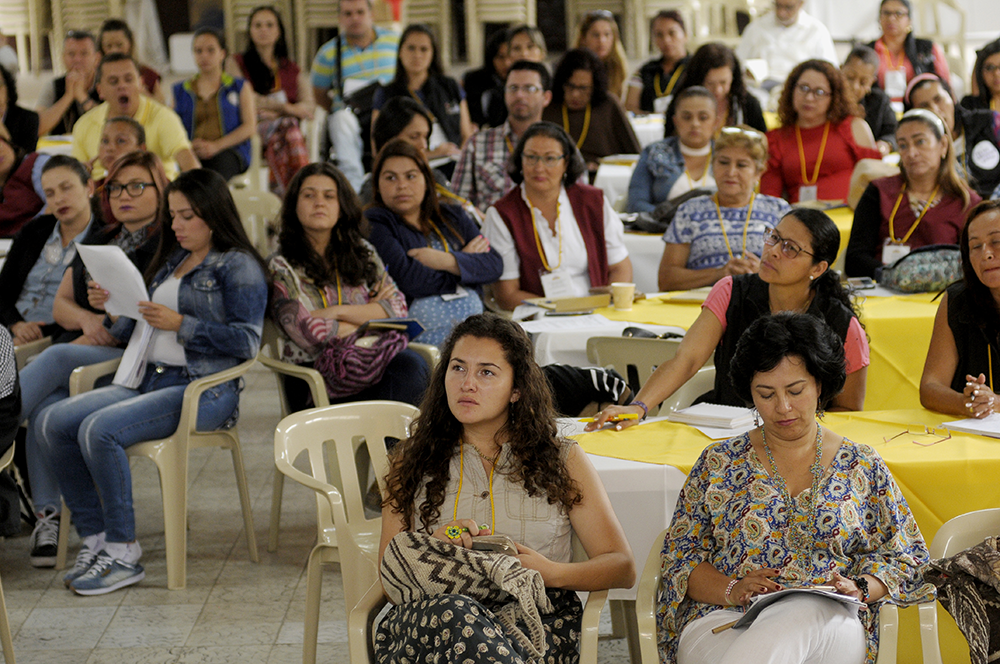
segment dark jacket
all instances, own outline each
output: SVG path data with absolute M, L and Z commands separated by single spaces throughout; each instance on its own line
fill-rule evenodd
M 654 112 L 654 100 L 659 96 L 658 92 L 663 92 L 663 97 L 671 94 L 690 57 L 685 55 L 674 67 L 668 75 L 664 73 L 662 67 L 663 58 L 656 58 L 645 63 L 638 72 L 643 84 L 640 100 L 640 109 L 650 113 Z
M 35 152 L 37 146 L 39 122 L 39 117 L 37 113 L 19 106 L 14 105 L 8 107 L 3 123 L 11 135 L 11 144 L 16 147 L 20 147 L 27 153 Z
M 956 135 L 960 127 L 965 139 L 965 158 L 963 163 L 969 183 L 984 199 L 988 199 L 1000 183 L 1000 112 L 985 110 L 969 110 L 960 106 L 955 106 L 955 121 Z
M 460 106 L 462 99 L 462 93 L 457 81 L 447 76 L 431 75 L 418 92 L 419 100 L 432 115 L 434 120 L 440 124 L 448 140 L 458 146 L 462 145 L 460 114 Z M 380 89 L 375 94 L 373 105 L 377 111 L 388 99 L 398 96 L 409 96 L 409 92 L 405 85 L 397 84 Z
M 504 102 L 504 81 L 498 78 L 490 65 L 479 69 L 468 72 L 463 79 L 463 87 L 471 120 L 482 128 L 500 125 L 506 118 L 506 110 Z M 496 100 L 500 100 L 499 107 L 503 107 L 504 111 L 501 115 L 496 113 Z M 494 112 L 495 117 L 490 116 L 490 111 Z
M 0 274 L 0 324 L 9 327 L 24 320 L 16 305 L 28 276 L 40 256 L 45 244 L 58 221 L 51 215 L 45 215 L 31 221 L 21 228 L 14 238 Z
M 890 145 L 895 152 L 897 147 L 895 132 L 898 126 L 896 115 L 891 106 L 891 102 L 888 96 L 881 88 L 873 87 L 867 95 L 862 99 L 862 105 L 865 111 L 865 120 L 871 129 L 876 141 L 884 141 Z
M 983 312 L 981 307 L 974 301 L 963 281 L 952 285 L 947 289 L 948 305 L 947 321 L 954 338 L 958 355 L 958 361 L 951 383 L 951 389 L 961 393 L 965 389 L 967 375 L 1000 375 L 1000 321 L 994 306 L 993 311 Z

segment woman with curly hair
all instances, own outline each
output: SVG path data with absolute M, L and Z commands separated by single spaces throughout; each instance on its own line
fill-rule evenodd
M 628 61 L 621 40 L 620 32 L 614 16 L 609 10 L 594 10 L 585 15 L 578 28 L 577 38 L 574 48 L 585 48 L 594 53 L 604 65 L 608 78 L 608 92 L 621 101 L 624 94 L 625 81 L 628 73 Z
M 589 459 L 575 442 L 558 437 L 550 390 L 533 356 L 532 342 L 518 324 L 488 313 L 473 316 L 457 326 L 446 342 L 411 437 L 397 446 L 392 456 L 383 511 L 380 563 L 394 537 L 409 530 L 451 544 L 455 555 L 474 548 L 474 537 L 497 533 L 509 536 L 516 543 L 519 566 L 539 573 L 554 611 L 542 617 L 546 647 L 544 661 L 575 661 L 582 612 L 575 592 L 630 586 L 636 578 L 632 553 L 598 476 Z M 461 650 L 476 654 L 478 661 L 522 662 L 529 658 L 525 648 L 501 627 L 493 611 L 500 607 L 459 594 L 442 594 L 394 606 L 376 631 L 375 648 L 377 662 L 397 661 L 404 651 L 413 662 Z M 570 562 L 573 532 L 590 557 L 586 562 Z M 392 583 L 383 573 L 383 586 Z
M 272 315 L 285 339 L 281 356 L 285 361 L 316 367 L 324 376 L 332 402 L 387 399 L 417 404 L 427 383 L 427 364 L 403 343 L 383 350 L 377 371 L 373 365 L 364 377 L 339 373 L 336 359 L 349 352 L 360 329 L 373 319 L 400 318 L 407 316 L 406 298 L 396 287 L 373 246 L 364 239 L 368 228 L 356 195 L 343 174 L 328 162 L 308 164 L 291 179 L 282 209 L 278 252 L 268 261 L 273 282 Z M 305 407 L 307 398 L 297 382 L 286 384 L 292 402 Z
M 881 159 L 870 128 L 863 118 L 863 112 L 858 105 L 850 102 L 845 94 L 843 79 L 838 69 L 828 62 L 821 60 L 808 60 L 796 66 L 787 79 L 780 98 L 778 115 L 782 126 L 767 133 L 770 155 L 767 169 L 761 181 L 761 193 L 785 198 L 791 203 L 821 200 L 845 200 L 848 196 L 851 175 L 857 162 L 864 158 Z

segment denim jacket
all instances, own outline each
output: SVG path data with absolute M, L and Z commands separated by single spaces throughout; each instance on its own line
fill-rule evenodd
M 674 184 L 685 172 L 685 163 L 680 150 L 680 143 L 677 137 L 672 136 L 651 144 L 643 149 L 632 175 L 629 186 L 627 208 L 627 212 L 652 212 L 658 204 L 666 200 Z
M 256 356 L 259 348 L 268 294 L 266 278 L 258 263 L 246 252 L 235 250 L 220 253 L 212 249 L 201 263 L 182 277 L 178 294 L 178 308 L 183 317 L 176 339 L 184 347 L 188 372 L 192 380 L 227 369 Z M 189 253 L 180 248 L 170 256 L 165 266 L 157 273 L 149 287 L 150 294 L 172 274 Z M 123 342 L 130 337 L 135 324 L 135 320 L 122 316 L 111 326 L 110 332 Z

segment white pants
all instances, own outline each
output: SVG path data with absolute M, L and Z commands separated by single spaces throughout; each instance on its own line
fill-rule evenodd
M 796 595 L 767 606 L 749 628 L 729 629 L 714 635 L 712 629 L 738 619 L 741 614 L 730 610 L 718 610 L 687 625 L 681 634 L 678 647 L 678 664 L 863 664 L 866 657 L 866 633 L 854 609 L 825 598 Z
M 331 114 L 328 119 L 328 127 L 330 139 L 339 170 L 343 173 L 356 192 L 360 190 L 365 174 L 362 161 L 363 149 L 361 134 L 361 128 L 356 115 L 349 109 L 342 109 Z

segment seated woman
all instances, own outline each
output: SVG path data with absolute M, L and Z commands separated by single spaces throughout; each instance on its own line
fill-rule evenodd
M 620 32 L 614 16 L 609 10 L 594 10 L 587 13 L 579 24 L 574 49 L 588 49 L 597 56 L 603 64 L 608 77 L 608 93 L 620 102 L 624 100 L 625 83 L 628 72 L 628 62 L 621 40 Z
M 385 145 L 396 138 L 403 140 L 417 148 L 425 159 L 433 123 L 426 109 L 420 102 L 408 97 L 395 97 L 386 101 L 383 107 L 384 113 L 380 113 L 377 121 L 373 123 L 371 133 L 373 146 L 376 157 Z M 368 174 L 358 193 L 361 204 L 365 207 L 373 201 L 373 178 Z M 437 186 L 446 190 L 450 185 L 447 176 L 438 169 L 433 169 L 432 173 Z
M 745 87 L 741 63 L 732 49 L 721 43 L 714 42 L 701 45 L 689 60 L 674 89 L 674 98 L 665 113 L 665 136 L 675 135 L 674 119 L 674 101 L 684 89 L 694 86 L 704 87 L 715 95 L 717 102 L 717 127 L 747 125 L 763 133 L 767 130 L 760 103 Z
M 0 274 L 0 323 L 9 328 L 16 346 L 49 336 L 58 337 L 64 330 L 54 322 L 52 311 L 56 294 L 66 269 L 76 256 L 75 238 L 86 240 L 88 235 L 98 230 L 91 204 L 94 185 L 87 171 L 80 162 L 66 155 L 56 155 L 46 163 L 42 171 L 42 185 L 50 212 L 29 222 L 15 236 Z
M 934 244 L 958 244 L 967 210 L 982 200 L 957 174 L 951 142 L 943 121 L 931 111 L 913 108 L 901 118 L 897 132 L 900 159 L 900 174 L 876 180 L 869 184 L 858 203 L 845 256 L 845 272 L 852 277 L 868 276 L 877 279 L 883 265 L 891 264 L 913 249 Z
M 161 75 L 150 67 L 140 64 L 134 55 L 134 41 L 133 34 L 128 24 L 120 19 L 107 19 L 101 26 L 97 40 L 98 49 L 101 57 L 114 53 L 122 53 L 136 60 L 139 70 L 143 91 L 161 104 L 165 103 L 161 83 Z
M 925 73 L 932 73 L 944 80 L 951 80 L 946 56 L 940 45 L 928 39 L 918 39 L 913 35 L 912 18 L 912 8 L 910 0 L 880 0 L 879 22 L 882 32 L 880 38 L 866 45 L 876 51 L 880 60 L 877 83 L 896 104 L 900 101 L 908 84 L 915 76 Z
M 768 232 L 758 274 L 749 274 L 723 278 L 712 289 L 699 316 L 685 335 L 675 357 L 659 366 L 642 387 L 630 406 L 606 408 L 587 429 L 598 429 L 620 413 L 634 413 L 645 419 L 649 404 L 659 404 L 683 385 L 714 355 L 716 369 L 714 389 L 698 399 L 722 405 L 745 406 L 729 379 L 729 371 L 737 341 L 750 324 L 762 316 L 786 311 L 807 313 L 823 320 L 835 331 L 843 344 L 847 363 L 845 388 L 832 400 L 829 410 L 863 410 L 869 352 L 868 341 L 854 305 L 830 265 L 837 258 L 841 235 L 833 221 L 822 211 L 799 208 L 787 212 L 775 228 Z M 617 423 L 615 429 L 623 429 L 636 421 Z
M 37 112 L 18 106 L 18 95 L 15 76 L 4 67 L 0 66 L 0 135 L 12 142 L 16 146 L 28 153 L 34 152 L 37 146 L 39 118 Z
M 546 661 L 576 661 L 582 609 L 575 591 L 629 587 L 636 579 L 632 553 L 593 465 L 575 442 L 557 436 L 550 390 L 533 357 L 531 341 L 517 324 L 488 312 L 465 320 L 450 335 L 411 435 L 392 452 L 379 553 L 380 569 L 391 563 L 395 549 L 409 539 L 416 546 L 453 557 L 472 547 L 474 535 L 507 534 L 516 544 L 520 566 L 538 572 L 554 611 L 541 617 Z M 480 661 L 514 662 L 529 659 L 527 650 L 493 615 L 500 605 L 457 594 L 444 594 L 392 607 L 376 631 L 374 642 L 377 663 L 399 661 L 403 656 L 424 662 L 462 646 Z M 571 537 L 575 533 L 590 559 L 572 563 Z M 469 448 L 470 464 L 464 465 L 465 449 Z M 383 575 L 383 586 L 389 589 L 391 580 Z
M 566 133 L 570 135 L 583 156 L 592 181 L 602 157 L 617 154 L 639 154 L 641 147 L 619 100 L 608 92 L 607 79 L 603 63 L 587 49 L 575 49 L 567 52 L 556 67 L 552 85 L 552 102 L 542 111 L 542 119 L 561 126 Z
M 96 162 L 89 165 L 91 171 L 96 164 L 102 166 L 105 173 L 110 173 L 117 159 L 122 156 L 131 152 L 146 150 L 146 139 L 144 127 L 133 118 L 125 116 L 111 117 L 106 121 L 102 130 L 98 154 Z M 106 177 L 95 182 L 97 195 L 101 195 Z
M 488 115 L 492 109 L 504 106 L 503 95 L 503 88 L 509 63 L 508 58 L 507 31 L 500 28 L 487 38 L 484 47 L 483 67 L 465 73 L 462 82 L 462 87 L 465 92 L 471 122 L 483 129 L 501 124 L 504 120 Z
M 851 50 L 840 69 L 843 78 L 845 97 L 849 103 L 860 105 L 864 111 L 864 119 L 869 126 L 876 141 L 876 146 L 882 155 L 887 155 L 896 150 L 895 133 L 898 125 L 897 117 L 890 100 L 883 90 L 874 85 L 876 80 L 880 61 L 874 50 L 866 46 L 856 46 Z
M 454 326 L 470 316 L 483 312 L 482 285 L 495 282 L 501 275 L 503 263 L 498 253 L 492 249 L 474 221 L 459 206 L 440 204 L 429 167 L 418 149 L 401 139 L 394 139 L 381 148 L 373 168 L 372 179 L 375 183 L 374 201 L 364 214 L 371 224 L 370 240 L 394 281 L 406 297 L 409 315 L 419 320 L 426 330 L 413 340 L 438 346 L 443 343 Z
M 73 592 L 83 595 L 100 595 L 140 582 L 144 577 L 131 497 L 131 478 L 126 448 L 139 442 L 167 437 L 177 429 L 186 386 L 192 381 L 232 367 L 257 355 L 268 296 L 266 267 L 246 235 L 225 181 L 214 171 L 197 169 L 183 173 L 166 188 L 170 224 L 164 222 L 157 254 L 146 272 L 151 301 L 138 303 L 144 320 L 154 331 L 147 347 L 145 372 L 134 388 L 116 384 L 79 395 L 48 407 L 41 413 L 40 440 L 48 462 L 57 470 L 59 486 L 83 543 L 74 566 L 63 578 Z M 234 380 L 202 393 L 198 406 L 197 428 L 205 431 L 233 425 L 237 416 L 242 380 Z M 118 340 L 130 339 L 138 321 L 120 316 L 109 329 Z M 91 288 L 91 304 L 100 308 L 107 299 L 107 290 Z M 129 343 L 140 343 L 139 335 Z
M 646 212 L 653 213 L 660 204 L 677 198 L 695 189 L 716 189 L 716 183 L 711 171 L 712 139 L 715 128 L 717 110 L 715 96 L 705 88 L 694 86 L 683 91 L 674 107 L 676 134 L 651 144 L 644 148 L 633 171 L 629 186 L 627 208 L 628 212 Z
M 441 66 L 437 43 L 430 28 L 423 24 L 415 24 L 407 27 L 400 37 L 395 76 L 389 85 L 376 91 L 373 101 L 372 123 L 377 122 L 382 107 L 388 99 L 401 96 L 411 97 L 422 103 L 432 119 L 432 131 L 429 141 L 430 147 L 427 158 L 458 155 L 464 143 L 475 131 L 470 118 L 464 92 L 455 80 L 445 75 Z
M 305 138 L 300 128 L 300 121 L 313 118 L 316 105 L 313 96 L 313 89 L 306 73 L 290 60 L 283 21 L 273 6 L 258 6 L 248 16 L 248 39 L 246 52 L 234 54 L 227 63 L 226 70 L 231 76 L 244 78 L 252 84 L 257 112 L 257 129 L 263 144 L 263 155 L 269 167 L 271 189 L 280 196 L 284 194 L 289 182 L 296 172 L 309 163 L 308 153 Z
M 12 237 L 30 220 L 39 214 L 45 206 L 44 195 L 41 184 L 41 171 L 50 155 L 36 152 L 26 153 L 23 149 L 12 144 L 11 139 L 5 138 L 0 131 L 0 238 Z
M 373 319 L 406 317 L 406 299 L 397 289 L 374 248 L 364 238 L 367 227 L 355 194 L 343 175 L 331 164 L 325 162 L 309 164 L 292 178 L 282 208 L 278 252 L 268 260 L 273 284 L 271 314 L 285 338 L 281 360 L 313 366 L 323 373 L 332 402 L 388 399 L 418 405 L 427 384 L 428 367 L 420 356 L 386 332 L 379 341 L 382 351 L 366 376 L 350 376 L 351 381 L 336 372 L 336 359 L 346 357 L 360 328 Z M 297 382 L 290 381 L 286 388 L 292 401 L 305 407 L 308 397 Z
M 1000 329 L 1000 280 L 995 269 L 1000 261 L 1000 200 L 988 200 L 970 210 L 960 240 L 964 280 L 949 287 L 941 298 L 920 385 L 921 405 L 929 409 L 959 417 L 985 417 L 1000 409 L 1000 399 L 995 395 L 994 366 L 1000 376 L 1000 349 L 997 342 Z
M 195 33 L 192 46 L 199 72 L 192 78 L 175 84 L 173 88 L 174 108 L 186 128 L 193 150 L 204 168 L 218 172 L 226 181 L 247 170 L 250 162 L 250 138 L 256 130 L 256 112 L 253 91 L 244 79 L 233 77 L 223 71 L 226 52 L 223 35 L 212 28 L 199 28 Z
M 787 79 L 780 98 L 778 115 L 782 126 L 767 133 L 770 155 L 767 169 L 761 181 L 761 193 L 783 197 L 791 203 L 814 201 L 844 201 L 847 197 L 852 173 L 857 162 L 864 158 L 881 159 L 882 155 L 876 147 L 871 128 L 859 115 L 863 112 L 857 104 L 848 103 L 841 74 L 831 63 L 821 60 L 808 60 L 796 66 Z
M 831 403 L 845 382 L 845 359 L 840 337 L 821 320 L 806 314 L 782 313 L 758 319 L 745 331 L 736 347 L 729 377 L 743 402 L 756 408 L 758 427 L 736 438 L 710 445 L 695 463 L 683 487 L 663 549 L 663 581 L 658 595 L 659 649 L 661 662 L 764 664 L 780 652 L 786 663 L 827 662 L 858 664 L 875 661 L 878 649 L 879 606 L 886 602 L 904 606 L 931 600 L 934 586 L 921 580 L 921 569 L 929 563 L 929 554 L 905 498 L 879 454 L 870 446 L 848 440 L 820 424 L 815 417 Z M 747 629 L 716 629 L 741 617 L 752 598 L 791 587 L 827 585 L 866 604 L 863 611 L 817 595 L 791 595 L 766 607 Z
M 913 108 L 922 108 L 932 111 L 943 119 L 952 137 L 959 173 L 983 199 L 992 198 L 992 194 L 1000 185 L 1000 111 L 981 109 L 971 110 L 956 104 L 950 86 L 934 74 L 922 74 L 911 79 L 904 96 L 904 107 L 907 111 Z
M 51 312 L 56 324 L 68 332 L 59 339 L 66 340 L 78 335 L 73 343 L 61 343 L 48 347 L 21 370 L 22 408 L 21 421 L 27 420 L 26 451 L 32 498 L 38 518 L 31 540 L 31 563 L 38 567 L 53 567 L 56 562 L 56 547 L 59 527 L 60 495 L 54 468 L 46 463 L 37 443 L 41 421 L 39 414 L 48 406 L 69 397 L 69 377 L 74 368 L 120 357 L 123 351 L 118 342 L 103 326 L 104 313 L 89 304 L 88 288 L 91 279 L 78 254 L 62 277 Z M 111 169 L 102 196 L 102 205 L 108 212 L 106 226 L 93 230 L 86 240 L 87 244 L 111 244 L 121 247 L 140 271 L 144 271 L 152 260 L 159 243 L 159 213 L 168 179 L 157 155 L 147 152 L 132 152 L 119 159 Z
M 632 281 L 632 266 L 624 241 L 624 230 L 620 219 L 599 189 L 578 182 L 586 167 L 580 154 L 567 134 L 557 125 L 540 121 L 527 129 L 514 149 L 508 167 L 512 180 L 519 184 L 488 209 L 482 233 L 503 259 L 503 271 L 496 285 L 496 298 L 501 307 L 512 310 L 525 299 L 543 296 L 548 297 L 586 296 L 592 287 Z
M 726 276 L 757 273 L 767 234 L 789 210 L 789 205 L 782 199 L 755 193 L 767 159 L 767 141 L 763 134 L 749 128 L 724 127 L 715 143 L 711 166 L 718 189 L 716 195 L 695 197 L 681 204 L 663 236 L 665 245 L 659 268 L 658 283 L 660 290 L 684 290 L 711 285 Z
M 690 57 L 687 51 L 688 36 L 682 15 L 675 9 L 660 10 L 653 18 L 651 29 L 653 41 L 661 56 L 645 63 L 629 80 L 625 107 L 628 111 L 639 114 L 664 112 L 671 99 L 681 75 Z
M 979 94 L 967 94 L 961 101 L 961 106 L 970 110 L 983 109 L 996 111 L 1000 110 L 1000 38 L 987 44 L 977 51 L 977 56 L 973 71 L 973 78 Z

